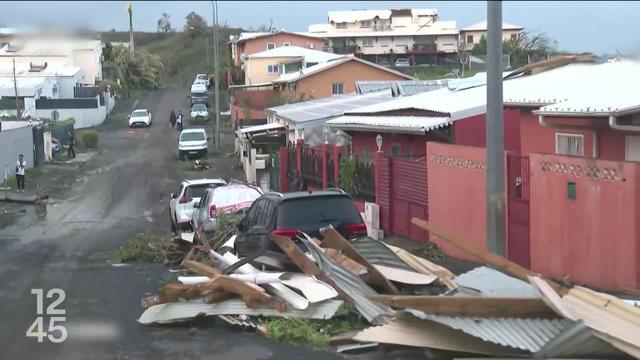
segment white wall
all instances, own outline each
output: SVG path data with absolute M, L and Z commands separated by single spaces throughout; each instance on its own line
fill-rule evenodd
M 19 154 L 22 153 L 27 163 L 27 169 L 32 168 L 34 164 L 33 151 L 33 137 L 32 128 L 29 126 L 8 130 L 0 131 L 0 182 L 4 181 L 5 168 L 8 168 L 9 176 L 14 178 L 15 174 L 15 166 Z M 29 182 L 29 178 L 25 181 Z
M 458 43 L 456 35 L 438 35 L 436 39 L 437 49 L 440 52 L 450 52 L 455 53 L 458 49 Z

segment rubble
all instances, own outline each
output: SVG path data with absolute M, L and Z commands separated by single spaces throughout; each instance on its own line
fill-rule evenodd
M 271 234 L 270 238 L 283 253 L 264 252 L 241 259 L 234 252 L 235 233 L 224 242 L 217 238 L 214 249 L 177 238 L 171 241 L 152 245 L 174 264 L 196 272 L 197 276 L 180 276 L 177 283 L 168 283 L 155 294 L 142 298 L 144 311 L 138 320 L 141 324 L 164 324 L 189 320 L 203 316 L 215 316 L 223 323 L 252 330 L 277 339 L 296 342 L 308 340 L 310 344 L 331 343 L 338 352 L 367 351 L 388 345 L 424 348 L 425 353 L 450 358 L 457 355 L 500 357 L 607 358 L 640 357 L 640 309 L 633 306 L 634 302 L 577 286 L 570 288 L 540 276 L 506 259 L 452 236 L 422 220 L 414 218 L 412 223 L 475 255 L 491 267 L 481 266 L 458 276 L 441 266 L 381 241 L 365 237 L 348 241 L 332 227 L 321 229 L 319 240 L 302 233 L 290 238 Z M 346 324 L 340 309 L 347 309 L 349 316 L 361 319 L 357 324 Z M 340 320 L 333 326 L 334 316 Z

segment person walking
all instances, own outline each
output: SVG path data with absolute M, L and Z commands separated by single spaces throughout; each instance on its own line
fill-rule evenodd
M 170 123 L 172 128 L 174 128 L 176 124 L 176 115 L 174 111 L 172 110 L 170 114 Z
M 75 158 L 76 156 L 75 151 L 75 147 L 76 143 L 75 136 L 73 132 L 69 132 L 68 152 L 68 157 L 71 158 Z
M 23 154 L 19 154 L 18 160 L 16 164 L 16 177 L 18 192 L 24 192 L 25 186 L 25 170 L 27 165 L 26 160 L 24 160 Z
M 183 116 L 181 110 L 179 110 L 179 111 L 176 118 L 176 130 L 180 133 L 183 129 Z

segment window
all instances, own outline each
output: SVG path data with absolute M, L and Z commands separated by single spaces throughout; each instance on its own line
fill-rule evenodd
M 310 43 L 306 43 L 305 47 L 310 49 L 314 49 L 314 44 Z
M 268 65 L 268 74 L 272 75 L 276 75 L 279 74 L 279 65 L 277 64 L 273 65 Z
M 473 35 L 467 35 L 466 40 L 466 42 L 470 44 L 474 42 L 474 38 Z
M 330 47 L 330 43 L 329 40 L 323 40 L 323 47 Z
M 347 23 L 345 22 L 338 22 L 340 23 L 336 23 L 336 28 L 339 29 L 346 29 L 347 27 Z
M 370 157 L 369 148 L 367 147 L 362 147 L 360 150 L 360 157 L 363 159 L 369 159 Z
M 391 146 L 391 153 L 392 157 L 394 157 L 399 156 L 401 152 L 401 148 L 400 144 L 396 143 L 393 143 Z
M 518 39 L 518 34 L 511 34 L 510 37 L 511 40 L 514 41 Z
M 344 94 L 344 83 L 333 83 L 332 86 L 331 91 L 332 89 L 332 95 L 337 95 Z
M 274 43 L 267 43 L 267 50 L 270 50 L 275 48 L 276 46 L 276 44 Z
M 583 135 L 571 134 L 556 133 L 556 154 L 564 155 L 579 156 L 584 156 L 584 140 Z
M 373 46 L 373 39 L 371 38 L 364 38 L 363 37 L 362 42 L 363 47 L 369 47 Z
M 288 47 L 290 46 L 290 42 L 283 42 L 282 45 L 284 47 Z
M 360 27 L 363 28 L 370 28 L 371 26 L 371 21 L 369 20 L 364 20 L 360 22 Z

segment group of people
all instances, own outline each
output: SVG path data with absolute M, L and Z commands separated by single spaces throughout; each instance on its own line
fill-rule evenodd
M 181 110 L 179 110 L 177 116 L 176 113 L 172 110 L 170 114 L 170 123 L 173 129 L 174 127 L 178 132 L 179 133 L 183 130 L 184 126 L 183 122 L 184 118 L 183 114 L 182 114 Z

